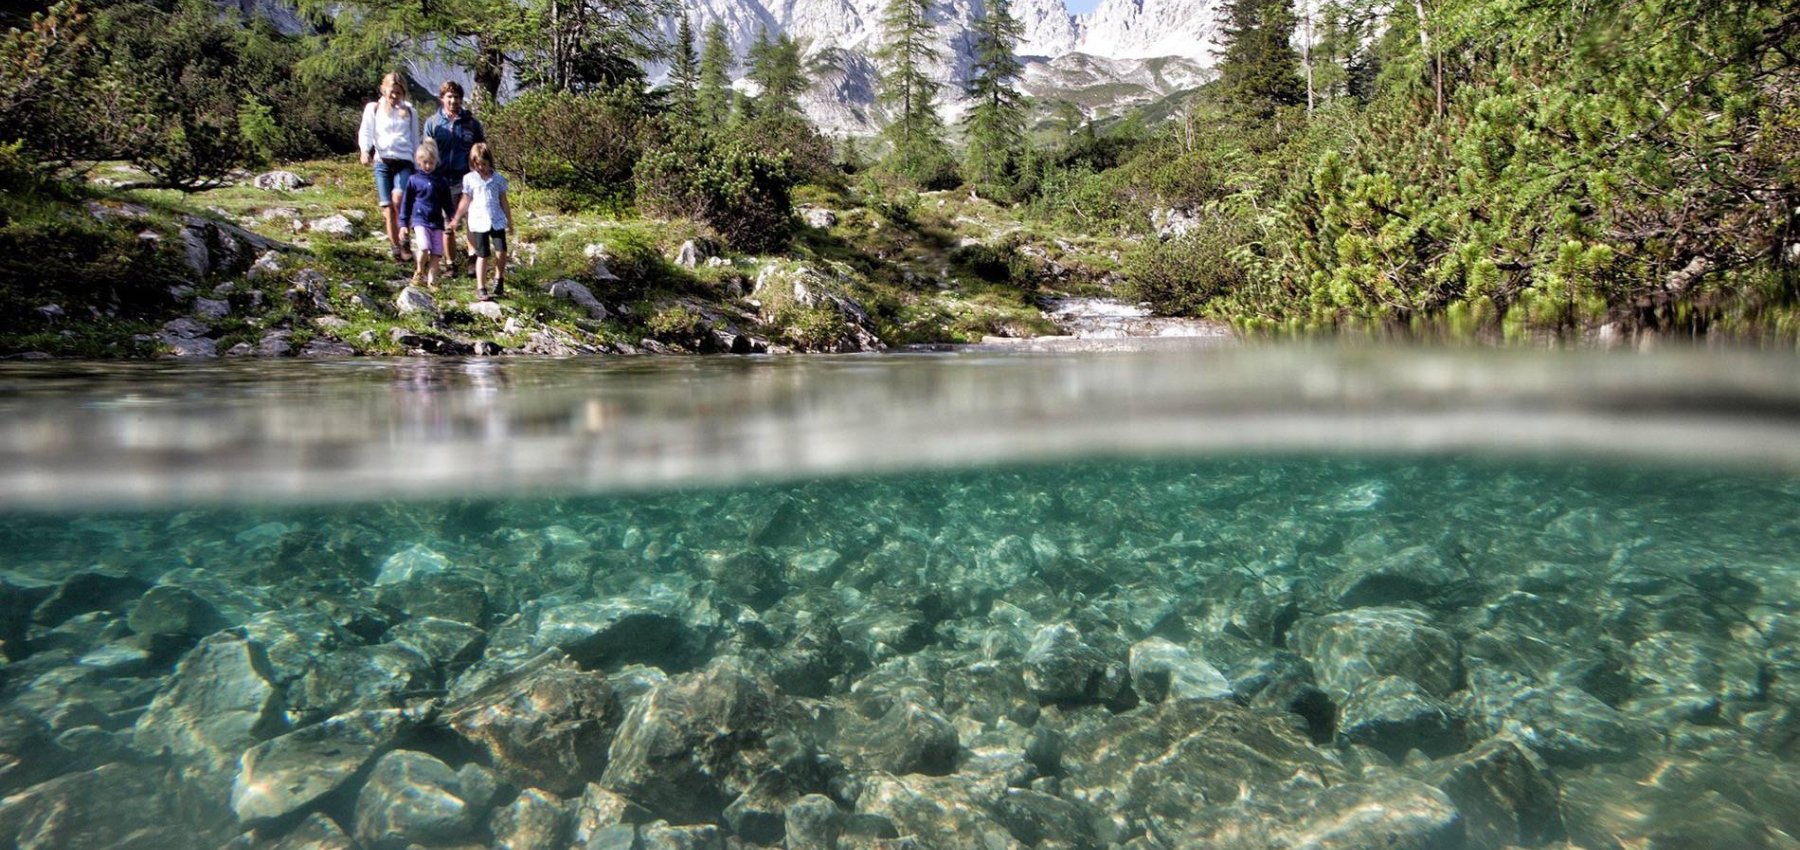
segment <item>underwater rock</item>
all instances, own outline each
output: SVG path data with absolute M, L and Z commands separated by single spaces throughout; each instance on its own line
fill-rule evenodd
M 836 850 L 846 815 L 831 798 L 821 794 L 809 794 L 798 799 L 788 805 L 783 814 L 785 847 L 789 850 Z
M 697 602 L 673 593 L 657 593 L 640 596 L 565 603 L 547 607 L 538 613 L 533 645 L 541 649 L 558 648 L 586 667 L 607 667 L 628 662 L 640 662 L 679 669 L 691 666 L 717 626 L 717 614 L 703 601 Z
M 376 598 L 379 603 L 412 617 L 434 617 L 462 622 L 478 626 L 487 622 L 490 612 L 490 600 L 485 584 L 471 575 L 422 572 L 412 572 L 404 578 L 378 583 Z
M 1630 758 L 1644 742 L 1645 736 L 1628 718 L 1578 687 L 1540 687 L 1502 671 L 1479 669 L 1471 672 L 1468 692 L 1462 700 L 1462 708 L 1476 728 L 1489 735 L 1506 734 L 1530 747 L 1553 765 L 1575 767 Z
M 1175 846 L 1208 848 L 1212 850 L 1276 850 L 1303 846 L 1312 850 L 1360 850 L 1377 847 L 1393 850 L 1445 850 L 1464 847 L 1464 824 L 1452 800 L 1441 791 L 1416 780 L 1396 777 L 1322 787 L 1293 787 L 1268 794 L 1247 797 L 1229 806 L 1206 810 Z
M 1746 806 L 1713 789 L 1682 783 L 1666 785 L 1658 781 L 1667 763 L 1659 760 L 1619 766 L 1570 776 L 1563 781 L 1561 799 L 1565 823 L 1571 843 L 1586 847 L 1706 848 L 1740 848 L 1744 850 L 1786 850 L 1795 846 L 1795 839 L 1760 816 L 1764 810 Z
M 1056 846 L 1072 848 L 1096 848 L 1100 846 L 1092 827 L 1098 816 L 1089 805 L 1029 789 L 1008 788 L 992 806 L 995 817 L 1019 842 L 1032 847 L 1044 846 L 1046 841 L 1057 842 Z
M 322 655 L 288 691 L 289 711 L 302 716 L 320 718 L 354 710 L 400 707 L 406 702 L 407 694 L 430 688 L 432 668 L 431 661 L 414 649 L 394 644 L 346 647 Z
M 808 795 L 826 791 L 841 774 L 841 767 L 831 760 L 819 758 L 810 748 L 801 747 L 796 751 L 777 754 L 783 765 L 762 772 L 724 811 L 724 822 L 736 836 L 761 844 L 777 844 L 790 830 L 785 819 L 794 804 Z M 797 739 L 782 739 L 771 742 L 771 750 L 794 749 Z
M 114 763 L 52 779 L 0 798 L 0 841 L 17 850 L 127 850 L 131 848 L 168 848 L 205 846 L 205 842 L 220 840 L 176 816 L 162 791 L 167 781 L 164 772 L 155 766 Z
M 400 583 L 422 576 L 446 574 L 454 568 L 450 559 L 437 551 L 418 543 L 392 553 L 383 563 L 373 582 L 377 586 Z
M 428 616 L 410 619 L 390 629 L 384 636 L 386 643 L 407 648 L 427 658 L 441 671 L 472 662 L 479 657 L 486 642 L 486 633 L 472 625 L 454 620 Z
M 1317 748 L 1282 715 L 1255 711 L 1226 700 L 1169 701 L 1109 718 L 1097 727 L 1074 730 L 1062 760 L 1065 795 L 1102 808 L 1159 822 L 1169 834 L 1178 834 L 1206 803 L 1275 788 L 1300 774 L 1334 785 L 1350 778 L 1334 756 Z
M 234 635 L 223 633 L 205 639 L 182 659 L 168 682 L 135 725 L 134 744 L 140 752 L 153 756 L 166 751 L 211 772 L 235 770 L 239 755 L 251 746 L 282 731 L 281 694 L 269 681 L 266 658 L 256 644 Z
M 1042 710 L 1039 702 L 1025 682 L 1021 668 L 1016 662 L 1006 664 L 984 661 L 948 670 L 943 676 L 944 692 L 941 703 L 945 712 L 960 721 L 973 722 L 984 728 L 994 728 L 1004 722 L 1028 727 L 1036 722 Z
M 272 843 L 257 846 L 257 850 L 355 850 L 355 844 L 347 833 L 331 818 L 315 812 L 307 816 L 293 829 Z
M 103 571 L 86 571 L 71 576 L 63 581 L 32 611 L 31 622 L 42 626 L 53 627 L 77 615 L 100 611 L 122 613 L 129 604 L 145 593 L 150 587 L 150 583 L 133 576 Z
M 979 847 L 994 850 L 1021 850 L 1024 846 L 989 811 L 994 798 L 981 792 L 977 785 L 960 776 L 898 776 L 876 773 L 862 778 L 861 787 L 856 797 L 856 811 L 859 816 L 874 816 L 891 823 L 898 834 L 912 837 L 923 847 Z
M 16 661 L 24 657 L 26 632 L 33 610 L 57 589 L 54 583 L 12 574 L 0 574 L 0 655 L 9 660 Z
M 1333 607 L 1341 609 L 1388 605 L 1399 602 L 1431 602 L 1462 577 L 1462 571 L 1449 564 L 1442 552 L 1430 546 L 1414 546 L 1367 560 L 1358 560 L 1332 578 L 1327 584 L 1326 597 Z
M 402 850 L 413 843 L 428 844 L 447 843 L 470 837 L 476 814 L 466 798 L 457 772 L 435 757 L 417 751 L 397 750 L 383 755 L 376 763 L 357 798 L 355 806 L 355 837 L 367 850 Z
M 944 776 L 952 770 L 960 747 L 956 729 L 944 715 L 931 707 L 909 699 L 900 699 L 878 717 L 866 721 L 849 712 L 831 750 L 853 768 L 897 774 L 918 773 Z
M 1429 756 L 1439 756 L 1457 750 L 1461 743 L 1459 724 L 1451 709 L 1410 680 L 1399 676 L 1386 676 L 1360 684 L 1339 707 L 1338 733 L 1347 741 L 1372 747 L 1397 760 L 1402 760 L 1409 750 L 1417 749 Z
M 628 712 L 612 744 L 601 784 L 642 805 L 660 817 L 679 823 L 716 822 L 729 802 L 743 792 L 770 764 L 765 742 L 775 730 L 778 710 L 771 683 L 756 680 L 730 659 L 718 659 L 702 671 L 677 676 L 655 688 Z
M 630 848 L 630 842 L 635 833 L 634 825 L 648 822 L 653 819 L 648 812 L 625 798 L 595 783 L 589 783 L 578 801 L 574 804 L 572 818 L 572 840 L 575 847 L 591 846 L 595 837 L 609 830 L 623 829 L 627 840 L 626 847 Z
M 1147 702 L 1160 702 L 1166 699 L 1228 699 L 1233 695 L 1230 684 L 1222 673 L 1204 660 L 1194 658 L 1187 649 L 1163 638 L 1150 638 L 1133 645 L 1127 658 L 1133 689 Z
M 1716 715 L 1722 702 L 1739 702 L 1760 699 L 1762 669 L 1758 657 L 1740 644 L 1703 635 L 1660 632 L 1642 638 L 1630 646 L 1628 671 L 1633 698 L 1624 706 L 1629 711 L 1651 717 L 1661 722 L 1707 721 Z
M 264 612 L 245 622 L 242 628 L 246 636 L 262 649 L 268 665 L 271 681 L 285 685 L 306 675 L 318 657 L 344 646 L 354 645 L 358 642 L 351 633 L 340 627 L 327 613 L 311 608 L 290 608 L 282 610 Z
M 494 839 L 494 850 L 565 850 L 569 849 L 570 813 L 568 804 L 554 795 L 536 788 L 526 788 L 509 805 L 495 810 L 489 820 L 489 829 Z
M 1450 634 L 1432 625 L 1430 616 L 1409 608 L 1369 607 L 1304 619 L 1294 626 L 1288 644 L 1309 661 L 1325 692 L 1341 701 L 1365 681 L 1388 675 L 1402 675 L 1413 680 L 1434 697 L 1445 698 L 1461 686 L 1462 674 L 1459 644 Z
M 1558 789 L 1547 765 L 1529 749 L 1507 739 L 1489 739 L 1467 752 L 1433 764 L 1423 778 L 1449 795 L 1464 820 L 1469 850 L 1493 850 L 1513 846 L 1539 846 L 1564 837 Z
M 611 689 L 601 674 L 582 671 L 565 662 L 530 670 L 526 675 L 486 689 L 478 698 L 460 701 L 445 717 L 454 732 L 487 754 L 491 763 L 512 782 L 561 794 L 573 794 L 602 772 L 618 709 Z
M 227 622 L 216 607 L 190 590 L 179 586 L 159 585 L 151 588 L 140 597 L 127 615 L 127 623 L 134 633 L 150 636 L 165 635 L 191 637 L 198 637 L 210 634 L 226 626 Z
M 1203 640 L 1202 651 L 1227 678 L 1236 697 L 1250 706 L 1294 713 L 1305 720 L 1315 742 L 1322 743 L 1331 740 L 1335 732 L 1335 706 L 1330 697 L 1317 687 L 1311 665 L 1303 658 L 1292 652 L 1259 645 L 1225 635 L 1210 635 Z
M 0 798 L 16 789 L 31 785 L 49 778 L 61 772 L 62 764 L 69 756 L 55 743 L 55 736 L 47 723 L 37 716 L 19 711 L 8 705 L 8 710 L 0 713 Z
M 348 783 L 364 766 L 392 746 L 411 725 L 411 720 L 398 710 L 358 711 L 334 717 L 258 744 L 243 753 L 231 793 L 231 805 L 241 823 L 251 826 L 299 812 Z
M 1128 685 L 1128 676 L 1123 665 L 1083 641 L 1081 632 L 1067 622 L 1043 627 L 1035 634 L 1023 660 L 1025 682 L 1042 702 L 1050 703 L 1106 702 L 1115 699 Z
M 867 667 L 869 662 L 840 632 L 836 623 L 826 616 L 807 618 L 782 645 L 759 659 L 759 665 L 785 693 L 822 699 L 830 692 L 835 681 L 855 670 Z

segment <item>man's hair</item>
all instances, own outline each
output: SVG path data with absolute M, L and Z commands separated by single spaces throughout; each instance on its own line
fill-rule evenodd
M 453 91 L 460 97 L 465 97 L 465 92 L 463 86 L 459 83 L 453 80 L 446 80 L 440 87 L 438 93 L 440 98 L 445 94 Z

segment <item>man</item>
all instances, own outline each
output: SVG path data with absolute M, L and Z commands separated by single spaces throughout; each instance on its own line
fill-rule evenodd
M 423 128 L 423 136 L 436 142 L 440 159 L 438 170 L 448 181 L 452 189 L 451 209 L 459 207 L 463 176 L 469 172 L 469 152 L 474 144 L 486 141 L 484 128 L 471 112 L 463 108 L 464 88 L 456 81 L 444 81 L 439 90 L 440 111 L 427 120 Z M 447 274 L 455 274 L 453 246 L 458 245 L 454 229 L 445 232 Z M 474 247 L 464 244 L 472 259 Z M 471 273 L 474 265 L 470 262 Z

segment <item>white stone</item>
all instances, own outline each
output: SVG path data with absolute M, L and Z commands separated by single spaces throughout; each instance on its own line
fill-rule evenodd
M 437 315 L 438 307 L 432 295 L 421 289 L 408 285 L 397 295 L 395 303 L 397 310 L 402 314 L 418 314 Z
M 292 191 L 299 188 L 311 185 L 310 181 L 290 171 L 276 170 L 260 174 L 253 178 L 252 183 L 256 188 L 273 191 Z
M 576 281 L 564 279 L 553 282 L 549 288 L 549 293 L 552 297 L 567 300 L 581 307 L 595 320 L 605 320 L 609 315 L 607 310 L 586 287 Z
M 314 220 L 308 226 L 314 232 L 333 236 L 348 237 L 355 235 L 355 226 L 345 215 L 334 215 Z

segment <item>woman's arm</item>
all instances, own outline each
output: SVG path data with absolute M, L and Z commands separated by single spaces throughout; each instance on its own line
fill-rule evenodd
M 363 165 L 369 165 L 372 161 L 372 152 L 375 146 L 374 104 L 369 104 L 364 107 L 358 133 L 358 148 L 360 160 Z

